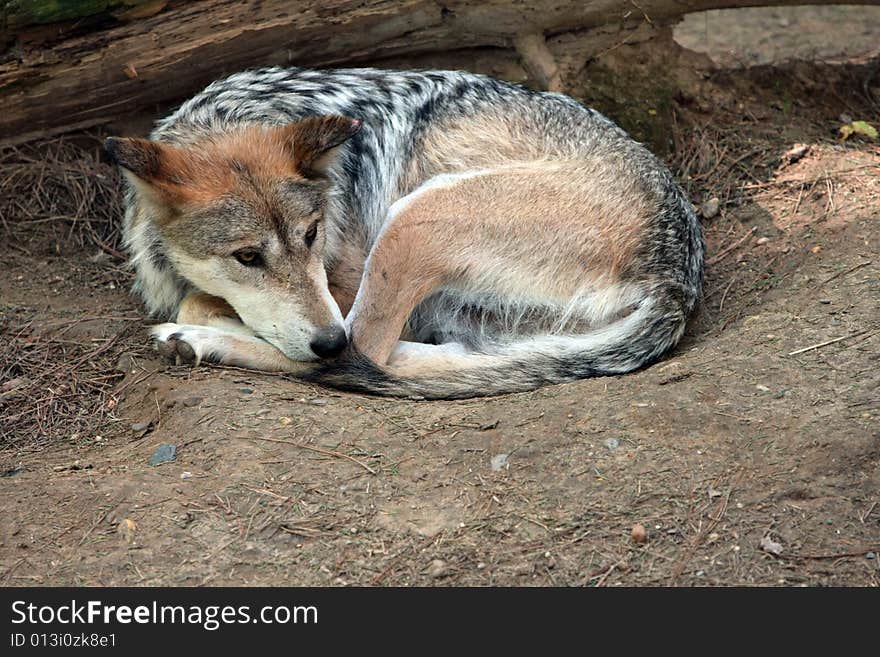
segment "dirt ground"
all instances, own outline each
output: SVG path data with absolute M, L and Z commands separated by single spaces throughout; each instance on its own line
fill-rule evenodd
M 117 254 L 116 201 L 92 194 L 89 182 L 113 180 L 113 171 L 93 159 L 85 171 L 65 164 L 68 152 L 92 156 L 98 143 L 93 135 L 4 154 L 0 166 L 7 193 L 23 180 L 45 198 L 39 214 L 13 223 L 16 203 L 7 196 L 0 298 L 0 491 L 7 510 L 0 518 L 0 585 L 880 585 L 880 144 L 855 137 L 842 144 L 836 132 L 845 119 L 879 122 L 880 86 L 875 64 L 800 64 L 702 72 L 674 100 L 670 161 L 697 205 L 702 207 L 709 250 L 704 304 L 679 348 L 667 360 L 636 374 L 595 379 L 497 398 L 452 402 L 416 402 L 351 395 L 245 370 L 169 366 L 148 346 L 141 306 L 127 292 L 130 276 Z M 102 222 L 67 221 L 63 203 L 104 209 Z M 147 464 L 157 447 L 175 444 L 176 459 L 157 466 Z M 38 167 L 41 153 L 57 158 L 50 174 Z M 632 540 L 636 523 L 647 529 L 644 543 Z

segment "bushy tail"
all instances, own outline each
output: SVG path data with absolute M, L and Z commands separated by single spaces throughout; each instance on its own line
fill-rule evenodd
M 531 390 L 544 385 L 568 382 L 590 377 L 625 373 L 651 364 L 676 345 L 684 330 L 688 312 L 693 306 L 692 300 L 677 300 L 661 294 L 661 298 L 648 297 L 629 315 L 609 325 L 586 334 L 573 336 L 540 336 L 498 346 L 490 350 L 451 356 L 445 354 L 413 358 L 397 368 L 393 365 L 380 366 L 352 349 L 337 360 L 324 364 L 307 375 L 308 380 L 346 390 L 382 395 L 430 399 L 458 399 Z

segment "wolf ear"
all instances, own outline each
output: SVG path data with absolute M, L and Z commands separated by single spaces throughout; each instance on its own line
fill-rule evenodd
M 105 140 L 104 149 L 114 163 L 146 182 L 157 180 L 163 177 L 163 172 L 167 164 L 167 147 L 159 143 L 139 138 L 122 138 L 110 137 Z
M 139 192 L 142 197 L 158 205 L 171 205 L 180 200 L 183 188 L 192 175 L 192 164 L 186 151 L 162 143 L 139 138 L 120 138 L 112 137 L 105 140 L 104 149 L 112 161 L 123 169 L 126 176 Z
M 329 168 L 338 154 L 339 147 L 358 132 L 363 124 L 360 120 L 341 116 L 319 116 L 307 118 L 285 127 L 286 134 L 292 149 L 295 166 L 300 174 L 307 178 L 319 178 L 326 177 Z

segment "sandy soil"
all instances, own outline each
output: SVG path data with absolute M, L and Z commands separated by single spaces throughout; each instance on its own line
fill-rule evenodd
M 680 347 L 666 361 L 634 375 L 596 379 L 504 397 L 457 402 L 411 402 L 343 394 L 278 377 L 237 370 L 168 366 L 148 346 L 139 305 L 125 292 L 130 277 L 111 256 L 68 244 L 69 231 L 35 239 L 19 227 L 3 256 L 0 385 L 25 376 L 31 383 L 3 390 L 0 492 L 7 508 L 0 520 L 0 582 L 4 585 L 725 585 L 877 585 L 880 581 L 880 220 L 880 148 L 875 142 L 837 140 L 840 113 L 876 120 L 869 67 L 801 65 L 708 73 L 675 102 L 672 163 L 697 204 L 720 208 L 704 220 L 710 254 L 704 305 Z M 14 416 L 50 398 L 58 415 L 36 415 L 31 431 Z M 175 444 L 176 460 L 154 467 L 147 463 L 160 444 Z M 809 146 L 794 162 L 784 154 L 797 144 Z M 647 541 L 633 542 L 635 524 L 646 527 Z
M 762 7 L 727 10 L 714 10 L 687 15 L 675 29 L 675 39 L 686 48 L 705 53 L 718 64 L 724 66 L 746 66 L 776 63 L 792 59 L 834 61 L 845 61 L 860 57 L 877 56 L 880 51 L 880 7 L 844 5 L 824 6 Z

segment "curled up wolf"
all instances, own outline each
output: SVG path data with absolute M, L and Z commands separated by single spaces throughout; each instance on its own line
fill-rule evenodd
M 154 316 L 170 322 L 152 328 L 161 352 L 186 361 L 208 361 L 289 374 L 341 388 L 391 395 L 450 398 L 497 394 L 600 375 L 625 373 L 654 362 L 678 343 L 701 292 L 704 247 L 698 218 L 666 167 L 607 118 L 564 95 L 534 92 L 487 77 L 457 72 L 398 72 L 369 69 L 326 71 L 271 68 L 241 73 L 214 83 L 159 123 L 149 139 L 110 138 L 105 147 L 127 176 L 125 234 L 137 276 L 136 288 Z

